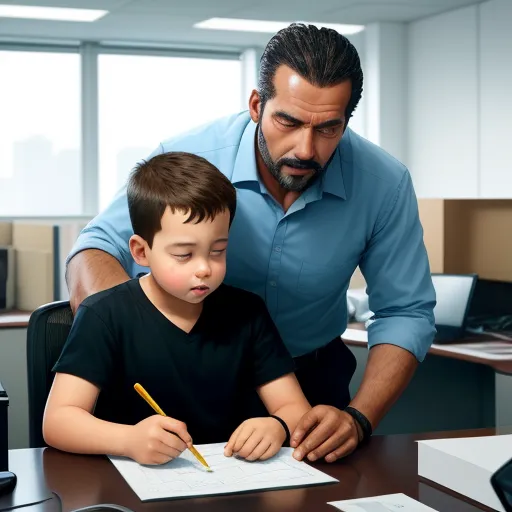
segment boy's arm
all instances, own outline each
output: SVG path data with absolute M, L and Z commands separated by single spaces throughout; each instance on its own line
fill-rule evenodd
M 77 310 L 71 330 L 58 361 L 53 369 L 56 373 L 48 399 L 43 420 L 43 436 L 48 444 L 61 450 L 82 453 L 110 453 L 120 455 L 123 451 L 123 434 L 127 429 L 120 425 L 116 425 L 97 419 L 92 415 L 100 390 L 107 385 L 114 372 L 115 361 L 118 357 L 118 347 L 112 328 L 96 310 L 101 306 L 108 311 L 108 304 L 100 303 L 92 307 L 83 305 Z
M 57 372 L 48 398 L 43 421 L 43 436 L 47 444 L 61 450 L 77 453 L 96 454 L 107 454 L 122 456 L 127 456 L 125 440 L 129 432 L 130 426 L 107 422 L 94 417 L 92 413 L 100 390 L 97 386 L 77 376 Z
M 183 423 L 172 418 L 157 415 L 151 416 L 134 425 L 125 425 L 104 421 L 92 415 L 101 388 L 105 388 L 115 373 L 115 361 L 119 360 L 119 349 L 111 322 L 106 323 L 97 311 L 81 304 L 77 312 L 68 338 L 57 363 L 54 368 L 56 375 L 48 399 L 43 421 L 43 434 L 46 442 L 55 448 L 76 453 L 120 455 L 129 457 L 142 464 L 159 464 L 164 463 L 178 456 L 192 441 L 186 427 Z M 102 303 L 102 309 L 108 308 Z
M 288 374 L 261 386 L 257 390 L 260 398 L 265 406 L 270 415 L 276 416 L 282 419 L 287 425 L 290 433 L 294 431 L 299 421 L 311 408 L 309 403 L 304 395 L 300 386 L 294 374 Z

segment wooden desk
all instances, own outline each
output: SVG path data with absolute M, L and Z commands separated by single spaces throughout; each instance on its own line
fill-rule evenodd
M 429 354 L 441 356 L 476 363 L 488 365 L 498 372 L 512 375 L 512 340 L 507 341 L 488 334 L 479 334 L 471 336 L 453 344 L 433 344 L 429 350 Z M 363 323 L 351 323 L 341 337 L 347 345 L 358 346 L 363 346 L 367 345 L 366 330 Z
M 338 479 L 340 483 L 315 487 L 208 498 L 142 503 L 132 491 L 111 463 L 104 457 L 69 455 L 53 449 L 17 450 L 10 451 L 10 469 L 18 475 L 19 485 L 27 485 L 29 479 L 34 487 L 46 481 L 47 486 L 61 497 L 64 512 L 80 507 L 102 503 L 114 503 L 126 506 L 134 511 L 186 511 L 207 510 L 211 512 L 297 512 L 301 511 L 308 512 L 335 511 L 326 502 L 338 500 L 402 492 L 441 512 L 474 512 L 489 509 L 452 492 L 419 478 L 417 474 L 417 445 L 414 440 L 438 437 L 461 437 L 487 435 L 506 432 L 497 432 L 493 429 L 417 435 L 376 436 L 365 446 L 348 458 L 335 464 L 320 463 L 315 466 Z M 56 510 L 54 499 L 36 510 L 47 512 Z
M 25 311 L 14 310 L 6 312 L 0 312 L 0 328 L 27 328 L 28 324 L 31 313 Z

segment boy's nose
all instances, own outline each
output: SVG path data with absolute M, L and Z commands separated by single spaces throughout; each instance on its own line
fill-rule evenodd
M 196 275 L 198 278 L 202 278 L 207 277 L 211 274 L 211 270 L 209 265 L 201 265 L 196 271 Z

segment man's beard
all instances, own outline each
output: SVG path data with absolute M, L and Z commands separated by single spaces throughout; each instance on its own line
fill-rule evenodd
M 279 185 L 285 190 L 297 192 L 302 192 L 312 185 L 323 173 L 335 154 L 333 154 L 324 168 L 314 160 L 303 160 L 288 158 L 284 158 L 274 161 L 270 155 L 266 141 L 261 128 L 261 123 L 258 123 L 258 134 L 257 138 L 259 151 L 262 158 L 271 175 L 275 178 Z M 292 168 L 309 170 L 313 171 L 313 175 L 287 175 L 281 172 L 281 168 L 285 165 Z

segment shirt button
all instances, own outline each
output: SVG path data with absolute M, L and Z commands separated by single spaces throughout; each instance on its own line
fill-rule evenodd
M 276 246 L 275 248 L 275 252 L 281 252 L 281 246 Z
M 270 286 L 272 287 L 276 287 L 277 285 L 276 281 L 273 280 L 269 282 Z

